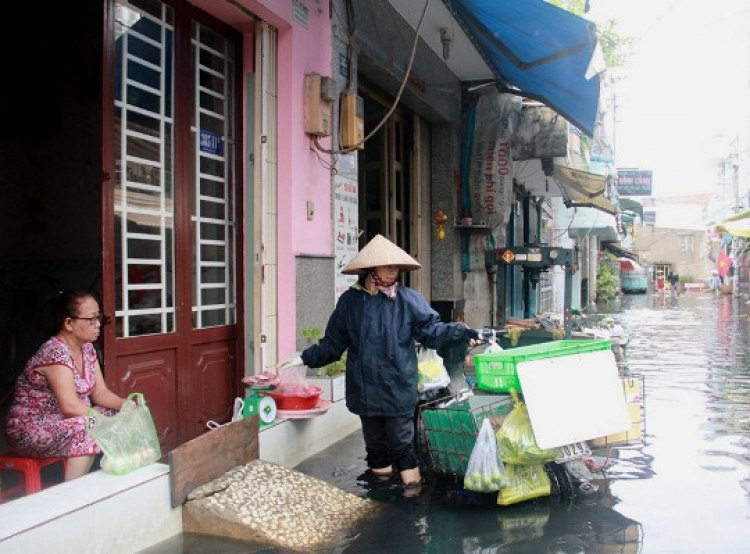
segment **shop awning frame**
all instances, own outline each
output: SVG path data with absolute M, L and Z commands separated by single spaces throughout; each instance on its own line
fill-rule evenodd
M 619 202 L 619 207 L 622 212 L 631 212 L 641 218 L 641 221 L 643 221 L 643 205 L 636 201 L 631 199 L 620 197 Z
M 602 241 L 600 244 L 601 248 L 613 254 L 619 258 L 626 258 L 638 262 L 639 258 L 639 255 L 611 242 L 606 241 Z
M 614 216 L 619 212 L 604 194 L 606 190 L 607 182 L 606 176 L 591 173 L 563 166 L 555 165 L 553 177 L 561 191 L 566 207 L 587 207 L 594 208 Z
M 725 219 L 715 226 L 725 232 L 735 236 L 750 238 L 750 209 L 731 216 Z

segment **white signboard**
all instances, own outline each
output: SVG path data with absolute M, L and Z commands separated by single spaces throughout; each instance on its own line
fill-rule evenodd
M 356 178 L 339 174 L 334 177 L 334 200 L 333 204 L 335 257 L 335 297 L 337 302 L 339 296 L 356 282 L 357 276 L 342 275 L 341 271 L 358 252 L 358 184 Z
M 606 436 L 630 429 L 631 423 L 621 379 L 619 375 L 614 354 L 611 350 L 586 353 L 517 363 L 517 371 L 535 438 L 540 448 L 547 449 Z

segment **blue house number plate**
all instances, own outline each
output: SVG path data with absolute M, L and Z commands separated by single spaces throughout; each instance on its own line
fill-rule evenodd
M 200 151 L 215 155 L 222 155 L 222 139 L 221 135 L 209 131 L 201 130 L 200 133 L 200 141 L 199 145 Z

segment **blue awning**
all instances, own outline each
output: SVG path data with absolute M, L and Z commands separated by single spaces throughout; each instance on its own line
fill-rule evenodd
M 500 81 L 517 89 L 519 94 L 540 101 L 557 112 L 587 135 L 592 136 L 597 116 L 600 92 L 599 73 L 587 78 L 597 45 L 595 24 L 541 0 L 443 0 L 454 17 Z

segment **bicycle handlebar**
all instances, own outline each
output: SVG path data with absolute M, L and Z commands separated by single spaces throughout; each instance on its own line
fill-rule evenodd
M 482 339 L 483 340 L 488 340 L 492 338 L 496 338 L 499 336 L 504 335 L 508 333 L 508 329 L 477 328 L 479 329 L 472 329 L 477 332 Z

